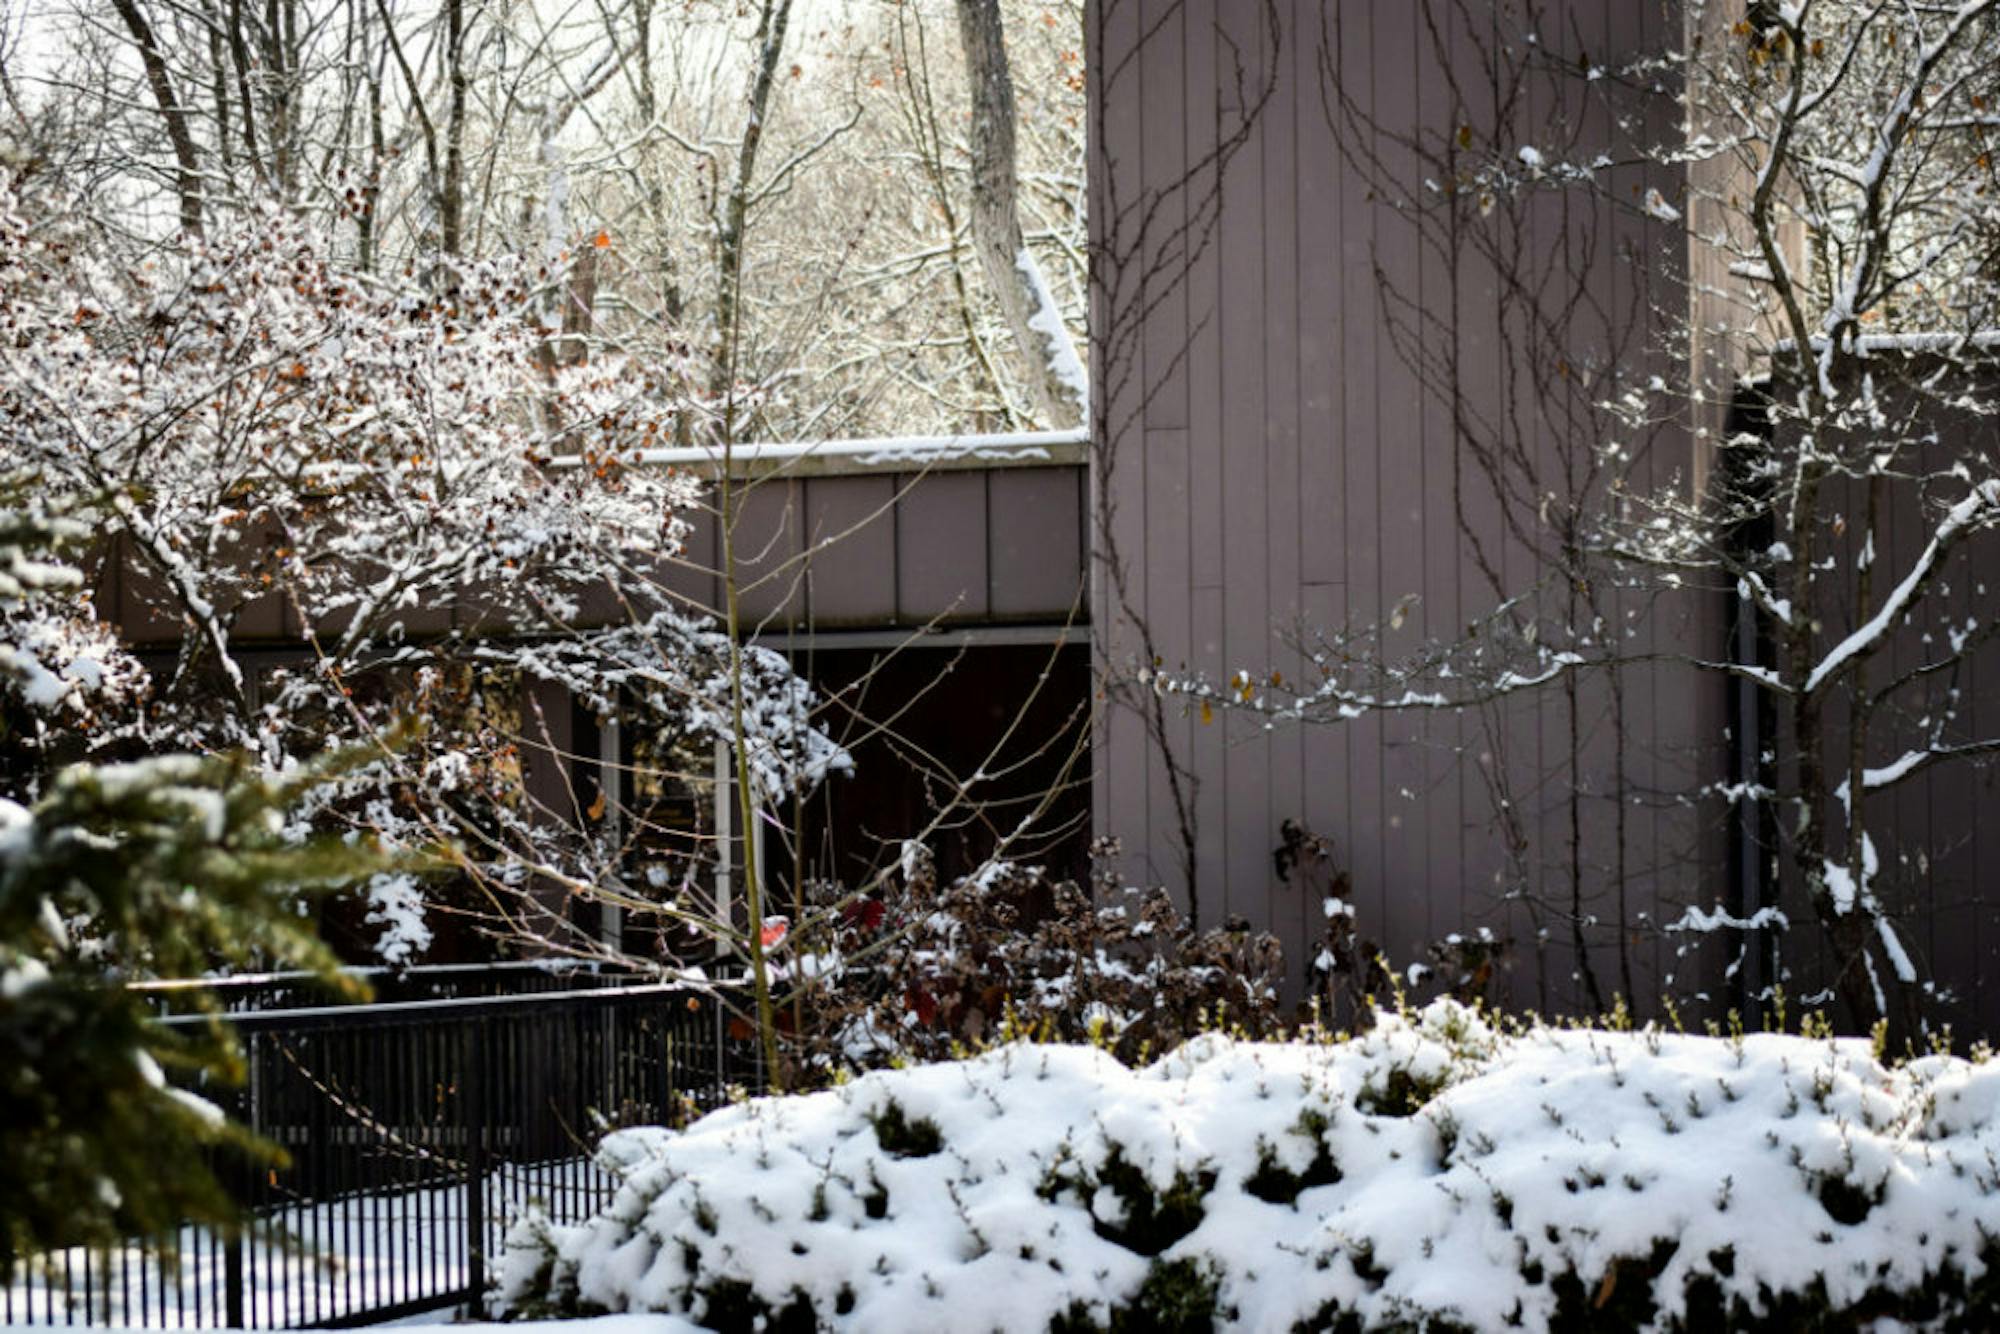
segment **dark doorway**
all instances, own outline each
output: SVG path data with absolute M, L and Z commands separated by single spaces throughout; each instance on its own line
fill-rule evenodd
M 794 815 L 805 874 L 853 887 L 896 858 L 903 840 L 933 828 L 926 841 L 944 881 L 973 871 L 1046 800 L 1046 808 L 1010 848 L 1010 858 L 1039 863 L 1061 877 L 1086 873 L 1090 809 L 1088 740 L 1089 650 L 1084 643 L 820 650 L 799 657 L 799 665 L 827 699 L 826 726 L 850 748 L 855 769 L 824 784 Z M 784 850 L 773 848 L 772 871 L 789 878 L 793 862 Z

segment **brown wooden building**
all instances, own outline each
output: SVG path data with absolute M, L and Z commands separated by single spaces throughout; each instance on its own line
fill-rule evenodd
M 1359 0 L 1090 0 L 1094 331 L 1092 612 L 1104 692 L 1092 802 L 1097 830 L 1123 839 L 1132 876 L 1171 885 L 1208 925 L 1233 916 L 1280 934 L 1292 960 L 1311 955 L 1331 874 L 1345 874 L 1360 931 L 1404 966 L 1448 934 L 1487 930 L 1504 945 L 1501 993 L 1515 1005 L 1588 1010 L 1619 994 L 1648 1009 L 1664 994 L 1742 1005 L 1778 978 L 1758 941 L 1726 932 L 1691 951 L 1685 910 L 1744 914 L 1781 901 L 1755 821 L 1715 794 L 1784 745 L 1747 692 L 1715 675 L 1648 664 L 1652 650 L 1728 658 L 1733 598 L 1550 587 L 1551 506 L 1600 431 L 1566 370 L 1615 357 L 1674 384 L 1708 385 L 1678 420 L 1632 442 L 1637 483 L 1699 485 L 1746 359 L 1712 307 L 1726 279 L 1690 234 L 1717 225 L 1676 167 L 1606 164 L 1610 197 L 1678 201 L 1693 212 L 1600 207 L 1554 190 L 1496 203 L 1516 253 L 1496 253 L 1425 206 L 1442 173 L 1417 144 L 1522 147 L 1501 155 L 1527 174 L 1554 157 L 1591 161 L 1618 117 L 1626 141 L 1684 136 L 1670 97 L 1583 91 L 1590 79 L 1529 76 L 1492 88 L 1495 48 L 1531 32 L 1565 76 L 1691 40 L 1677 0 L 1430 4 Z M 1282 683 L 1314 680 L 1311 652 L 1344 627 L 1383 626 L 1388 657 L 1460 636 L 1508 590 L 1525 590 L 1616 628 L 1633 666 L 1458 712 L 1367 713 L 1329 726 L 1273 726 L 1254 709 L 1203 709 L 1158 689 L 1156 672 L 1282 703 Z M 1985 769 L 1912 788 L 1868 817 L 1903 844 L 1901 936 L 1954 995 L 1960 1031 L 1994 1031 L 2000 993 L 1984 984 L 2000 946 L 1979 890 L 2000 868 L 2000 790 Z M 1325 840 L 1332 860 L 1313 882 L 1273 864 L 1288 821 Z M 1991 422 L 1952 427 L 1959 448 L 1996 453 Z M 1525 311 L 1552 290 L 1561 317 L 1529 329 Z M 1924 541 L 1914 514 L 1894 539 L 1906 564 Z M 1509 480 L 1477 457 L 1497 442 L 1512 451 Z M 1727 31 L 1733 12 L 1713 5 L 1706 18 Z M 1810 910 L 1784 900 L 1806 934 Z
M 1386 648 L 1393 654 L 1456 633 L 1494 599 L 1468 547 L 1483 532 L 1501 579 L 1533 583 L 1537 553 L 1505 534 L 1507 497 L 1465 465 L 1450 403 L 1414 363 L 1444 356 L 1473 412 L 1501 408 L 1520 349 L 1492 272 L 1426 243 L 1337 138 L 1364 133 L 1384 175 L 1419 169 L 1391 135 L 1450 114 L 1439 46 L 1485 34 L 1426 32 L 1416 5 L 1103 0 L 1090 69 L 1099 82 L 1093 206 L 1099 245 L 1100 500 L 1110 512 L 1100 545 L 1096 603 L 1108 670 L 1128 672 L 1140 657 L 1217 681 L 1311 678 L 1298 633 L 1401 619 Z M 1257 713 L 1168 709 L 1149 729 L 1139 707 L 1106 714 L 1095 804 L 1099 823 L 1134 849 L 1133 873 L 1195 889 L 1204 920 L 1234 914 L 1279 932 L 1296 958 L 1323 927 L 1322 893 L 1276 878 L 1272 854 L 1288 819 L 1329 840 L 1364 933 L 1404 965 L 1448 933 L 1487 929 L 1510 943 L 1513 1000 L 1560 1009 L 1588 1003 L 1581 940 L 1600 996 L 1655 993 L 1674 965 L 1656 931 L 1625 938 L 1605 922 L 1657 922 L 1721 852 L 1682 811 L 1622 805 L 1628 793 L 1679 783 L 1698 740 L 1721 734 L 1723 700 L 1647 676 L 1631 681 L 1618 719 L 1600 690 L 1542 692 L 1486 713 L 1361 717 L 1337 727 L 1268 729 Z M 1553 7 L 1600 49 L 1637 48 L 1675 21 L 1670 5 L 1582 0 Z M 1607 257 L 1582 278 L 1618 305 L 1636 273 Z M 1580 221 L 1555 213 L 1526 219 L 1539 246 L 1574 240 Z M 1616 724 L 1631 771 L 1614 786 Z

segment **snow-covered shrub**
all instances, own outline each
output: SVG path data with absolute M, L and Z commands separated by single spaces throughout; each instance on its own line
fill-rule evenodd
M 559 748 L 526 696 L 554 684 L 638 736 L 736 745 L 766 796 L 806 789 L 850 761 L 815 721 L 816 695 L 779 653 L 736 645 L 710 618 L 682 609 L 661 576 L 702 509 L 705 483 L 691 473 L 636 465 L 648 444 L 684 436 L 710 411 L 687 357 L 551 354 L 548 297 L 568 276 L 547 256 L 449 260 L 430 273 L 352 270 L 331 233 L 295 210 L 251 206 L 138 257 L 84 227 L 63 198 L 0 184 L 0 466 L 33 481 L 32 495 L 55 515 L 94 505 L 86 539 L 118 578 L 124 630 L 181 628 L 178 650 L 148 678 L 82 596 L 81 577 L 30 603 L 0 584 L 0 730 L 49 739 L 29 756 L 39 767 L 89 751 L 250 753 L 267 777 L 282 778 L 329 750 L 375 752 L 288 813 L 295 833 L 336 833 L 406 850 L 449 839 L 463 849 L 449 876 L 376 883 L 345 945 L 378 944 L 394 964 L 422 958 L 427 902 L 484 912 L 498 931 L 532 936 L 537 952 L 595 950 L 597 941 L 539 906 L 531 886 L 559 879 L 578 898 L 623 894 L 617 840 L 569 827 L 571 812 L 541 810 L 525 774 Z M 251 637 L 304 641 L 298 655 L 246 654 Z M 410 717 L 426 721 L 392 750 L 382 740 Z M 733 694 L 742 685 L 744 736 L 737 737 Z
M 1992 1237 L 2000 1233 L 2000 1064 L 1936 1056 L 1885 1068 L 1865 1042 L 1762 1034 L 1731 1038 L 1496 1024 L 1443 999 L 1348 1041 L 1261 1044 L 1210 1033 L 1137 1070 L 1096 1047 L 1010 1044 L 968 1060 L 878 1072 L 818 1094 L 746 1102 L 678 1131 L 631 1129 L 606 1138 L 601 1155 L 623 1183 L 605 1211 L 578 1227 L 525 1224 L 511 1238 L 496 1303 L 507 1312 L 662 1311 L 720 1328 L 935 1329 L 1574 1329 L 1859 1328 L 1881 1317 L 1947 1328 L 1989 1328 L 2000 1313 Z
M 80 569 L 51 556 L 50 546 L 83 543 L 92 529 L 86 511 L 71 498 L 49 499 L 36 472 L 0 470 L 0 593 L 0 789 L 12 795 L 33 795 L 57 764 L 104 752 L 142 730 L 142 707 L 149 682 L 146 670 L 118 641 L 115 630 L 98 618 Z

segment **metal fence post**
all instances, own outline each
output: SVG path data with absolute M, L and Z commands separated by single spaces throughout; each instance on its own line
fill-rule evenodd
M 484 1246 L 485 1242 L 486 1122 L 485 1024 L 474 1022 L 465 1026 L 468 1045 L 462 1106 L 466 1130 L 467 1192 L 466 1202 L 467 1258 L 466 1280 L 468 1305 L 476 1308 L 485 1289 Z
M 242 1231 L 238 1227 L 226 1237 L 224 1249 L 224 1279 L 226 1324 L 232 1329 L 246 1329 L 245 1316 L 246 1277 Z
M 711 1001 L 709 1008 L 712 1012 L 713 1040 L 713 1097 L 717 1106 L 726 1099 L 729 1085 L 729 1063 L 727 1057 L 727 1025 L 726 1006 L 719 999 Z
M 223 1239 L 223 1300 L 226 1325 L 233 1330 L 249 1327 L 246 1319 L 248 1276 L 245 1260 L 244 1227 L 240 1224 L 229 1229 Z M 254 1035 L 243 1041 L 245 1069 L 243 1086 L 227 1091 L 212 1091 L 228 1111 L 253 1134 L 262 1136 L 267 1129 L 260 1116 L 260 1101 L 256 1096 L 262 1051 L 260 1038 Z M 258 1203 L 258 1183 L 252 1163 L 239 1159 L 228 1166 L 224 1180 L 233 1188 L 234 1202 L 246 1218 L 254 1213 Z

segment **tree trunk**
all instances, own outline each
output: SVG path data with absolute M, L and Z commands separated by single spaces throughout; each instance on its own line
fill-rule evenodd
M 225 180 L 233 175 L 235 166 L 230 137 L 230 119 L 231 113 L 228 88 L 229 68 L 223 48 L 223 38 L 218 28 L 211 26 L 209 32 L 209 51 L 218 156 Z
M 1015 149 L 1015 108 L 1012 79 L 1005 47 L 999 0 L 957 0 L 959 24 L 972 93 L 972 233 L 984 270 L 1026 361 L 1030 388 L 1046 424 L 1057 428 L 1079 425 L 1084 419 L 1087 379 L 1046 281 L 1025 244 L 1019 220 Z
M 149 85 L 162 116 L 177 162 L 177 187 L 182 231 L 198 238 L 203 232 L 202 201 L 199 164 L 185 109 L 177 97 L 165 60 L 161 56 L 151 28 L 135 0 L 113 0 L 114 6 L 137 46 Z
M 461 249 L 463 226 L 463 145 L 467 81 L 463 65 L 465 26 L 462 0 L 446 0 L 445 11 L 447 33 L 446 52 L 450 93 L 447 111 L 445 158 L 440 205 L 441 250 L 448 255 L 457 255 Z
M 745 704 L 743 624 L 734 529 L 740 512 L 740 488 L 732 472 L 732 454 L 739 428 L 735 387 L 740 339 L 740 284 L 745 232 L 754 169 L 791 11 L 791 0 L 765 0 L 757 32 L 758 53 L 738 161 L 719 231 L 719 281 L 712 385 L 719 410 L 719 442 L 724 460 L 718 487 L 725 625 L 729 643 L 729 682 L 737 815 L 743 834 L 743 861 L 748 928 L 745 940 L 750 963 L 758 1029 L 771 1086 L 782 1093 L 785 1079 L 778 1042 L 770 976 L 763 939 L 764 901 L 754 828 L 759 817 L 750 767 Z
M 237 85 L 245 158 L 260 181 L 268 187 L 270 183 L 259 145 L 257 126 L 258 109 L 252 86 L 252 65 L 246 35 L 242 0 L 231 0 L 228 22 L 230 54 Z
M 731 388 L 736 378 L 740 336 L 741 268 L 751 186 L 770 99 L 790 17 L 791 0 L 766 0 L 757 30 L 758 56 L 752 79 L 744 131 L 738 153 L 738 162 L 718 231 L 718 290 L 712 388 L 717 398 L 732 398 Z
M 560 335 L 553 343 L 553 364 L 561 366 L 580 366 L 589 360 L 589 339 L 595 327 L 594 310 L 598 284 L 598 248 L 588 241 L 577 253 L 563 286 L 562 308 L 560 314 Z
M 422 86 L 404 51 L 386 0 L 375 0 L 387 46 L 401 73 L 410 99 L 411 111 L 416 118 L 425 150 L 425 164 L 434 199 L 438 206 L 441 222 L 443 211 L 443 183 L 436 129 L 423 96 Z
M 372 273 L 376 265 L 376 211 L 386 147 L 382 110 L 382 82 L 386 71 L 379 62 L 372 70 L 364 64 L 368 93 L 369 155 L 367 172 L 361 187 L 358 215 L 358 264 L 363 273 Z
M 294 98 L 297 91 L 294 84 L 298 54 L 295 5 L 267 0 L 265 14 L 263 77 L 267 103 L 264 114 L 269 118 L 267 135 L 271 158 L 270 190 L 282 201 L 291 202 L 296 172 Z

